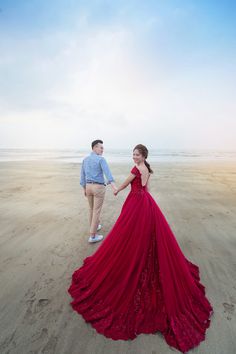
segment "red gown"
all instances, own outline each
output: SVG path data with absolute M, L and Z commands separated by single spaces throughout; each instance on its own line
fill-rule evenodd
M 205 333 L 210 324 L 210 317 L 213 312 L 212 306 L 205 295 L 205 287 L 200 283 L 199 270 L 198 266 L 192 263 L 184 256 L 166 219 L 159 207 L 146 188 L 141 182 L 141 175 L 139 170 L 136 166 L 130 171 L 136 176 L 131 183 L 131 190 L 123 205 L 120 215 L 109 233 L 94 254 L 85 259 L 82 267 L 74 271 L 71 284 L 68 291 L 73 299 L 71 303 L 72 308 L 79 313 L 100 333 L 115 340 L 120 339 L 124 340 L 133 339 L 139 334 L 161 332 L 164 336 L 167 343 L 184 353 L 196 346 L 205 339 Z

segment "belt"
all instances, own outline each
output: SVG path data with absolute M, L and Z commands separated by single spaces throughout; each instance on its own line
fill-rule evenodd
M 97 184 L 106 186 L 106 184 L 105 183 L 101 183 L 92 181 L 86 181 L 86 184 Z

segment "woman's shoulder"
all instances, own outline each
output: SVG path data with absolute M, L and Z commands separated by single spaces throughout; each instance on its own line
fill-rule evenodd
M 131 173 L 137 175 L 137 174 L 142 175 L 146 175 L 146 174 L 148 175 L 149 174 L 149 170 L 148 169 L 145 165 L 137 167 L 136 165 L 131 169 Z
M 140 172 L 136 165 L 134 165 L 130 172 L 135 175 L 136 175 L 140 174 Z
M 140 173 L 140 174 L 147 175 L 149 174 L 149 171 L 146 165 L 142 165 L 138 167 L 138 169 Z

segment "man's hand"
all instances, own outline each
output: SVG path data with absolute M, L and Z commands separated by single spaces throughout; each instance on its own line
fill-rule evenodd
M 117 195 L 118 191 L 118 189 L 114 182 L 111 182 L 111 185 L 113 192 L 114 195 Z

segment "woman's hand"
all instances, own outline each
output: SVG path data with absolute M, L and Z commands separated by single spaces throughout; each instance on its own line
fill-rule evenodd
M 117 188 L 113 190 L 113 193 L 116 197 L 119 192 Z
M 131 173 L 130 174 L 126 180 L 125 180 L 123 184 L 122 184 L 117 188 L 115 185 L 114 187 L 116 188 L 113 188 L 113 193 L 115 196 L 121 191 L 127 187 L 135 177 L 135 175 Z

